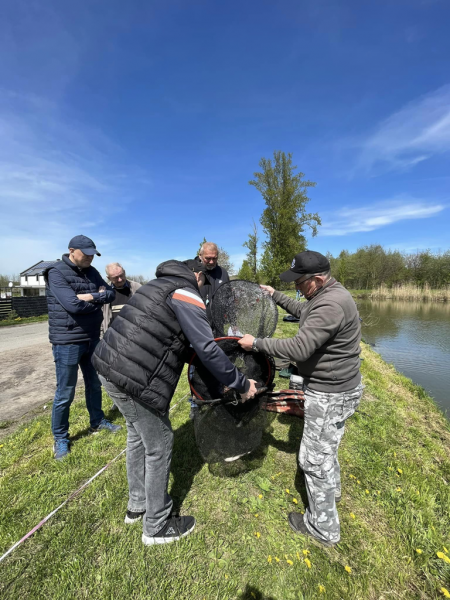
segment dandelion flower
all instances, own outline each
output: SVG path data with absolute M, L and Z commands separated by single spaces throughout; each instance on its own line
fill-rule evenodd
M 297 550 L 296 555 L 299 561 L 301 560 L 299 552 Z
M 255 535 L 258 540 L 261 536 L 260 532 L 255 532 Z
M 308 568 L 311 568 L 311 563 L 309 559 L 307 558 L 305 558 L 304 561 Z
M 262 493 L 261 495 L 260 493 L 258 496 L 259 499 L 262 499 L 263 497 Z
M 282 474 L 282 472 L 280 472 L 275 475 L 278 476 Z
M 269 563 L 273 562 L 272 561 L 272 557 L 273 556 L 269 555 L 267 561 Z
M 310 554 L 310 551 L 306 549 L 305 549 L 302 551 L 305 556 L 309 556 L 307 555 Z
M 444 545 L 443 547 L 444 551 L 447 555 L 448 553 L 448 551 L 446 547 Z
M 401 487 L 397 487 L 396 490 L 398 492 L 402 491 L 402 488 Z
M 259 514 L 255 514 L 255 517 L 258 518 L 259 516 Z
M 381 492 L 380 491 L 379 489 L 377 492 L 377 493 L 379 496 Z
M 416 551 L 418 554 L 422 554 L 423 551 L 421 549 L 417 548 Z
M 402 474 L 403 472 L 401 468 L 398 468 L 397 470 L 399 474 Z
M 285 492 L 288 494 L 290 494 L 290 493 L 289 489 L 286 488 Z
M 318 586 L 319 590 L 319 593 L 325 593 L 326 589 L 324 585 L 319 584 Z
M 352 571 L 351 567 L 347 565 L 345 567 L 345 571 L 350 574 Z
M 228 574 L 225 574 L 225 579 L 228 579 Z
M 298 500 L 295 498 L 292 499 L 292 500 L 294 504 L 298 504 Z
M 369 490 L 367 488 L 365 491 L 366 494 L 369 494 Z
M 443 552 L 437 552 L 437 556 L 442 559 L 443 559 L 445 555 L 444 554 Z
M 290 565 L 292 566 L 293 565 L 293 561 L 288 559 L 285 561 Z
M 275 556 L 274 559 L 275 557 L 276 562 L 280 562 L 280 559 L 279 558 Z
M 3 444 L 1 444 L 0 447 L 1 449 L 3 446 Z
M 446 588 L 442 587 L 440 589 L 441 593 L 445 596 L 443 597 L 450 598 L 450 593 Z
M 445 562 L 449 564 L 450 564 L 450 558 L 447 556 L 445 554 L 443 558 L 444 562 Z
M 359 480 L 357 480 L 357 483 L 359 484 L 362 482 Z
M 350 513 L 350 517 L 353 519 L 355 519 L 355 514 L 354 513 Z

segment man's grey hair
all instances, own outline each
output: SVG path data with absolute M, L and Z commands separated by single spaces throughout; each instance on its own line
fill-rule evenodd
M 329 268 L 329 270 L 313 274 L 315 275 L 313 276 L 322 276 L 326 278 L 326 280 L 330 279 L 331 275 L 331 271 Z
M 219 252 L 218 245 L 212 242 L 204 242 L 201 247 L 199 254 L 199 255 L 203 255 L 206 249 L 212 250 L 213 251 L 217 253 L 218 256 Z
M 106 275 L 109 277 L 109 273 L 112 269 L 117 268 L 122 269 L 125 273 L 125 270 L 121 264 L 117 262 L 112 262 L 114 263 L 109 263 L 105 268 Z

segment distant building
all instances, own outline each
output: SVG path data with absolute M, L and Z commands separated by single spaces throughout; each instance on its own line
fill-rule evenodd
M 45 282 L 43 274 L 46 269 L 60 260 L 60 259 L 50 261 L 44 261 L 42 260 L 24 271 L 20 273 L 20 282 L 21 296 L 45 296 Z

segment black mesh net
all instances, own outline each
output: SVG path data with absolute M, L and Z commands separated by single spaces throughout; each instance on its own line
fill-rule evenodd
M 240 402 L 235 391 L 226 388 L 215 379 L 196 356 L 189 367 L 189 380 L 192 392 L 198 400 L 199 408 L 195 411 L 194 426 L 197 444 L 205 461 L 212 463 L 244 455 L 257 448 L 261 441 L 263 431 L 268 419 L 267 413 L 260 410 L 263 397 L 257 397 L 244 403 Z M 254 379 L 260 387 L 271 387 L 275 373 L 275 366 L 272 358 L 259 353 L 247 352 L 241 349 L 235 338 L 220 338 L 215 341 L 235 366 L 250 379 Z M 221 400 L 221 403 L 207 403 L 215 400 Z
M 249 334 L 259 338 L 273 336 L 277 325 L 278 315 L 277 307 L 271 296 L 263 291 L 258 284 L 241 280 L 236 280 L 221 285 L 212 298 L 211 314 L 217 336 L 241 336 L 245 334 Z

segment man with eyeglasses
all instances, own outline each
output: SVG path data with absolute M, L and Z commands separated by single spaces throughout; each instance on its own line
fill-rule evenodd
M 219 286 L 230 281 L 229 276 L 226 270 L 218 264 L 219 254 L 218 246 L 212 242 L 205 242 L 202 246 L 198 255 L 194 260 L 201 263 L 206 267 L 205 276 L 205 282 L 200 291 L 202 298 L 205 303 L 207 310 L 207 317 L 211 323 L 211 301 Z
M 120 263 L 116 262 L 106 265 L 105 270 L 107 277 L 115 291 L 115 299 L 109 304 L 103 305 L 103 313 L 102 334 L 104 334 L 114 319 L 119 313 L 122 308 L 131 298 L 137 290 L 141 287 L 140 283 L 127 279 L 125 270 Z
M 256 351 L 296 362 L 299 374 L 303 379 L 303 388 L 305 399 L 304 429 L 299 454 L 299 466 L 304 471 L 308 502 L 304 515 L 293 512 L 289 514 L 289 524 L 296 533 L 312 537 L 327 546 L 333 546 L 340 541 L 340 525 L 336 505 L 341 499 L 340 470 L 337 453 L 345 428 L 345 422 L 355 411 L 360 401 L 363 389 L 360 372 L 360 347 L 361 333 L 359 316 L 356 305 L 350 293 L 330 275 L 330 264 L 327 258 L 318 252 L 306 251 L 296 255 L 289 269 L 279 276 L 283 282 L 295 282 L 296 289 L 306 298 L 307 302 L 299 302 L 269 286 L 262 286 L 284 310 L 300 319 L 298 332 L 294 337 L 286 339 L 256 339 L 247 334 L 238 342 L 244 349 Z

